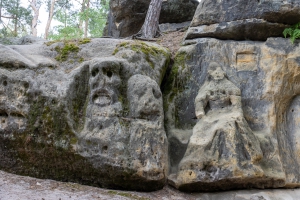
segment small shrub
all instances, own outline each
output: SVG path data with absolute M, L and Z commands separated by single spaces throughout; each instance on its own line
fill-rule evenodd
M 292 43 L 294 43 L 294 41 L 299 38 L 300 38 L 300 22 L 294 25 L 289 28 L 286 28 L 283 32 L 283 34 L 285 38 L 289 35 Z

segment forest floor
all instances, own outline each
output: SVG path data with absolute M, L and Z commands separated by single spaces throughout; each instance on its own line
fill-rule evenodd
M 181 30 L 178 31 L 175 31 L 166 33 L 162 33 L 162 35 L 158 38 L 157 43 L 167 48 L 171 51 L 173 59 L 180 46 L 181 47 L 184 36 L 186 32 L 187 31 Z

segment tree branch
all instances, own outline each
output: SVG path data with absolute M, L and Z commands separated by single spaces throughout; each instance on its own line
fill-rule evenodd
M 13 30 L 9 28 L 10 27 L 3 22 L 5 21 L 2 21 L 3 26 L 7 29 L 9 29 L 12 33 L 13 31 Z
M 1 15 L 0 17 L 10 19 L 18 19 L 16 17 L 10 16 L 3 16 Z
M 66 2 L 66 3 L 62 5 L 59 9 L 54 11 L 53 14 L 54 15 L 59 11 L 64 8 L 67 4 L 69 2 Z

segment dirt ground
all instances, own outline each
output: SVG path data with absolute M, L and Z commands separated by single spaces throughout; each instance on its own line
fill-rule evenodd
M 175 55 L 178 50 L 181 46 L 184 36 L 186 32 L 187 31 L 181 30 L 179 31 L 170 32 L 166 33 L 162 33 L 162 36 L 159 37 L 157 43 L 165 47 L 169 48 L 172 54 L 173 59 Z

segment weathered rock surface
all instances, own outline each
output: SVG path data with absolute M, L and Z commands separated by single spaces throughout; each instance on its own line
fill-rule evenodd
M 245 20 L 240 20 L 228 22 L 224 22 L 216 24 L 198 26 L 189 28 L 186 34 L 186 39 L 201 38 L 210 37 L 219 39 L 244 40 L 266 40 L 270 37 L 282 36 L 282 32 L 283 32 L 285 28 L 289 27 L 289 25 L 282 24 L 276 23 L 271 23 L 261 19 L 243 19 Z
M 194 127 L 192 136 L 190 137 L 186 152 L 179 164 L 178 174 L 174 182 L 174 186 L 184 190 L 192 191 L 207 190 L 214 190 L 238 188 L 241 185 L 254 185 L 263 180 L 263 171 L 258 164 L 261 160 L 263 156 L 258 139 L 253 133 L 244 118 L 241 106 L 241 91 L 232 82 L 228 81 L 220 65 L 212 62 L 208 68 L 208 73 L 206 81 L 200 89 L 195 99 L 195 113 L 197 118 L 200 119 Z M 232 180 L 232 184 L 226 184 L 225 180 Z
M 157 199 L 158 200 L 204 200 L 279 200 L 298 200 L 300 195 L 300 189 L 279 189 L 273 190 L 269 189 L 261 190 L 245 190 L 209 193 L 184 193 L 167 186 L 160 190 L 152 192 L 142 192 L 111 190 L 71 183 L 60 182 L 51 180 L 43 180 L 35 178 L 20 176 L 0 171 L 0 199 L 7 200 L 14 199 L 45 199 L 50 200 L 65 199 L 76 200 L 80 199 L 89 200 L 101 199 L 124 200 L 134 199 L 147 200 Z
M 115 38 L 122 37 L 127 37 L 137 33 L 141 28 L 144 22 L 146 15 L 150 2 L 150 0 L 121 0 L 123 1 L 111 0 L 110 5 L 111 10 L 108 19 L 108 23 L 104 31 L 104 35 L 111 36 Z M 187 1 L 179 0 L 166 0 L 168 1 L 163 1 L 161 10 L 159 23 L 179 23 L 193 20 L 192 19 L 195 11 L 199 2 L 195 0 L 185 0 Z
M 1 38 L 0 39 L 0 44 L 7 45 L 20 45 L 36 43 L 40 43 L 47 42 L 47 40 L 40 38 L 32 36 L 24 36 L 20 38 L 15 37 Z
M 176 187 L 183 191 L 220 190 L 238 188 L 262 188 L 295 187 L 300 186 L 299 159 L 298 153 L 300 148 L 297 137 L 298 123 L 298 97 L 300 93 L 299 81 L 300 65 L 300 47 L 299 43 L 292 45 L 288 39 L 278 38 L 270 38 L 265 42 L 237 41 L 223 41 L 215 39 L 203 38 L 190 41 L 186 41 L 187 46 L 182 47 L 177 53 L 173 67 L 167 75 L 163 87 L 165 114 L 165 124 L 169 142 L 170 168 L 169 182 Z M 209 65 L 212 61 L 219 64 L 221 70 L 209 71 Z
M 299 21 L 300 13 L 300 2 L 297 0 L 287 0 L 283 1 L 273 0 L 265 0 L 253 1 L 243 0 L 229 1 L 223 0 L 219 1 L 215 0 L 202 0 L 198 6 L 191 24 L 191 30 L 188 31 L 187 38 L 213 37 L 221 39 L 230 39 L 241 40 L 245 39 L 256 40 L 265 40 L 269 37 L 281 37 L 284 29 L 286 25 L 291 25 L 296 23 Z
M 77 182 L 104 187 L 140 190 L 155 190 L 164 187 L 168 170 L 167 141 L 163 123 L 164 115 L 162 108 L 162 96 L 159 86 L 162 80 L 170 55 L 169 51 L 155 44 L 122 40 L 104 39 L 83 40 L 53 43 L 53 42 L 44 43 L 30 39 L 30 45 L 18 45 L 6 46 L 0 45 L 0 169 L 11 172 L 35 177 Z
M 189 27 L 190 23 L 190 21 L 186 21 L 188 22 L 176 23 L 171 23 L 159 24 L 159 28 L 161 32 L 165 33 L 170 32 L 181 30 L 185 30 Z

